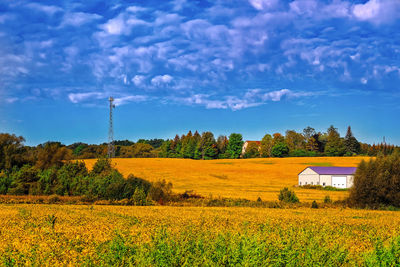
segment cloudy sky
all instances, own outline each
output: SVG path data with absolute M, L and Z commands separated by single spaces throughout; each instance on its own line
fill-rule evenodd
M 242 133 L 245 139 L 261 139 L 265 133 L 283 132 L 288 129 L 300 130 L 309 125 L 323 132 L 333 123 L 344 136 L 347 125 L 351 125 L 357 138 L 365 142 L 380 142 L 385 135 L 388 142 L 400 145 L 399 125 L 400 105 L 400 0 L 300 0 L 290 1 L 268 0 L 195 1 L 190 0 L 160 1 L 35 1 L 2 0 L 0 4 L 0 132 L 9 132 L 24 136 L 29 144 L 36 144 L 50 140 L 58 140 L 68 144 L 77 141 L 97 143 L 107 141 L 107 99 L 111 94 L 116 99 L 115 120 L 115 139 L 169 138 L 189 130 L 212 131 L 216 134 Z

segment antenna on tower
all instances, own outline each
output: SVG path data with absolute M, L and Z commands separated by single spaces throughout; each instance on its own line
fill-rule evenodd
M 109 121 L 108 140 L 108 158 L 113 158 L 115 155 L 114 140 L 113 121 L 113 110 L 115 107 L 114 103 L 113 105 L 114 99 L 114 98 L 110 96 L 108 100 L 109 100 Z

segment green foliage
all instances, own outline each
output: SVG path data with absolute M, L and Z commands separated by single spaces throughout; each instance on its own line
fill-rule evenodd
M 383 156 L 377 157 L 374 161 L 373 159 L 368 162 L 362 161 L 359 165 L 355 174 L 353 187 L 350 191 L 349 201 L 355 205 L 365 207 L 365 206 L 377 208 L 381 205 L 388 206 L 400 207 L 400 153 L 396 153 L 389 156 Z
M 70 157 L 70 150 L 63 146 L 58 142 L 48 142 L 46 143 L 38 146 L 37 151 L 37 159 L 35 164 L 35 168 L 36 167 L 43 170 L 54 166 L 56 167 L 60 167 L 63 165 L 63 161 L 69 159 Z
M 291 151 L 289 154 L 290 157 L 313 157 L 317 156 L 317 152 L 315 151 L 307 151 L 303 149 L 298 149 Z
M 200 142 L 198 143 L 197 148 L 197 156 L 200 156 L 202 160 L 203 159 L 213 159 L 217 157 L 218 150 L 217 149 L 216 142 L 214 138 L 214 135 L 210 132 L 204 132 L 201 136 Z
M 131 236 L 116 233 L 113 239 L 102 244 L 98 248 L 97 254 L 86 257 L 98 257 L 97 265 L 115 265 L 162 266 L 338 266 L 349 265 L 350 259 L 348 250 L 337 245 L 331 246 L 320 244 L 327 241 L 311 230 L 305 229 L 301 236 L 287 234 L 286 230 L 276 227 L 275 234 L 276 238 L 270 239 L 271 230 L 267 227 L 260 226 L 260 230 L 254 233 L 225 231 L 217 233 L 207 233 L 189 228 L 181 233 L 175 234 L 165 228 L 159 228 L 144 245 L 133 241 Z
M 286 132 L 285 139 L 285 143 L 286 143 L 289 149 L 289 151 L 302 150 L 304 150 L 305 146 L 305 138 L 301 133 L 297 133 L 297 132 L 293 130 L 289 130 L 287 131 Z
M 24 165 L 22 168 L 15 172 L 11 173 L 12 184 L 8 191 L 8 194 L 17 195 L 24 195 L 32 193 L 35 187 L 36 183 L 39 179 L 39 175 L 38 177 L 39 172 L 36 168 L 29 165 Z
M 400 266 L 400 237 L 395 238 L 397 239 L 392 240 L 392 241 L 389 246 L 390 247 L 385 247 L 380 239 L 378 239 L 375 245 L 375 249 L 365 257 L 365 266 Z
M 261 145 L 260 152 L 262 157 L 270 157 L 271 155 L 271 151 L 273 144 L 272 136 L 270 134 L 266 134 L 262 139 L 261 141 Z
M 7 194 L 8 190 L 12 184 L 13 181 L 10 175 L 5 174 L 4 172 L 0 172 L 0 195 L 4 195 Z
M 319 207 L 316 201 L 314 200 L 312 203 L 311 208 L 314 209 L 318 209 Z
M 229 141 L 227 149 L 227 154 L 228 154 L 230 158 L 234 159 L 239 158 L 242 152 L 243 142 L 244 144 L 243 140 L 242 135 L 237 133 L 231 133 L 229 137 Z
M 280 195 L 279 193 L 278 199 L 283 202 L 290 203 L 298 203 L 299 201 L 299 200 L 295 193 L 287 188 L 288 187 L 286 187 L 281 190 L 280 191 Z
M 153 200 L 161 204 L 162 204 L 170 199 L 172 194 L 172 183 L 168 183 L 164 180 L 161 181 L 153 182 L 149 192 L 149 197 Z
M 141 206 L 145 206 L 147 204 L 146 197 L 147 197 L 146 194 L 142 188 L 138 187 L 135 190 L 133 195 L 132 196 L 132 203 L 133 201 L 134 205 Z
M 17 137 L 16 135 L 12 134 L 12 135 L 5 133 L 0 133 L 0 171 L 5 170 L 10 171 L 14 166 L 18 166 L 18 167 L 22 166 L 25 162 L 24 155 L 23 156 L 24 151 L 23 142 L 26 140 L 21 136 Z
M 360 144 L 357 140 L 353 135 L 351 129 L 350 125 L 347 130 L 346 137 L 345 135 L 344 143 L 346 154 L 347 155 L 351 156 L 351 155 L 360 153 Z
M 143 143 L 137 143 L 132 146 L 132 155 L 130 156 L 137 158 L 148 158 L 156 156 L 153 153 L 154 148 L 149 144 Z
M 99 158 L 94 165 L 91 172 L 91 175 L 95 175 L 106 174 L 108 173 L 112 170 L 111 161 L 109 158 L 103 157 L 104 158 Z
M 325 149 L 325 154 L 328 156 L 343 156 L 345 153 L 345 147 L 343 142 L 336 128 L 332 125 L 328 128 L 327 144 L 326 142 Z
M 325 203 L 327 204 L 332 203 L 332 201 L 329 195 L 327 195 L 326 197 L 325 195 L 324 202 Z
M 271 152 L 271 156 L 276 157 L 284 157 L 289 155 L 289 149 L 287 145 L 285 143 L 279 142 L 272 147 Z

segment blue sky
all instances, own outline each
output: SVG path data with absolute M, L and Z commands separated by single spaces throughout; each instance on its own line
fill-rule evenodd
M 264 134 L 294 129 L 298 131 L 309 125 L 323 132 L 332 124 L 344 135 L 349 124 L 358 140 L 371 143 L 381 142 L 384 135 L 388 142 L 400 145 L 399 103 L 400 97 L 400 0 L 343 1 L 339 0 L 304 0 L 192 1 L 186 0 L 164 1 L 32 1 L 2 0 L 0 4 L 0 132 L 9 132 L 25 136 L 28 144 L 33 145 L 50 140 L 58 140 L 67 144 L 75 142 L 99 143 L 107 140 L 107 99 L 111 94 L 116 99 L 115 120 L 115 138 L 135 140 L 139 138 L 172 138 L 176 133 L 183 134 L 189 130 L 212 131 L 215 135 L 241 132 L 245 139 L 261 139 Z

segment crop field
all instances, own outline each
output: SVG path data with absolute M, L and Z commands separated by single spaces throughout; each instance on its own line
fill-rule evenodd
M 284 187 L 292 187 L 298 183 L 298 173 L 310 165 L 323 166 L 357 166 L 362 159 L 370 159 L 365 157 L 308 157 L 298 158 L 269 158 L 247 159 L 199 160 L 160 158 L 121 158 L 113 159 L 116 168 L 125 175 L 132 174 L 150 181 L 165 180 L 172 183 L 174 191 L 180 193 L 191 190 L 203 196 L 242 198 L 255 200 L 259 197 L 263 200 L 276 200 L 280 189 Z M 295 188 L 294 189 L 299 199 L 304 202 L 317 201 L 322 201 L 325 196 L 329 195 L 332 200 L 341 200 L 347 197 L 348 191 L 331 191 Z M 93 166 L 95 159 L 84 160 L 89 168 Z
M 400 256 L 400 239 L 395 238 L 400 234 L 400 217 L 397 212 L 342 209 L 312 209 L 308 208 L 290 209 L 230 208 L 177 207 L 153 206 L 142 207 L 128 206 L 42 205 L 25 205 L 0 205 L 0 260 L 2 265 L 117 265 L 162 266 L 231 265 L 263 266 L 268 265 L 283 266 L 315 265 L 323 266 L 358 265 L 366 262 L 373 266 L 380 257 Z M 392 241 L 398 242 L 389 254 L 387 247 L 393 245 Z

